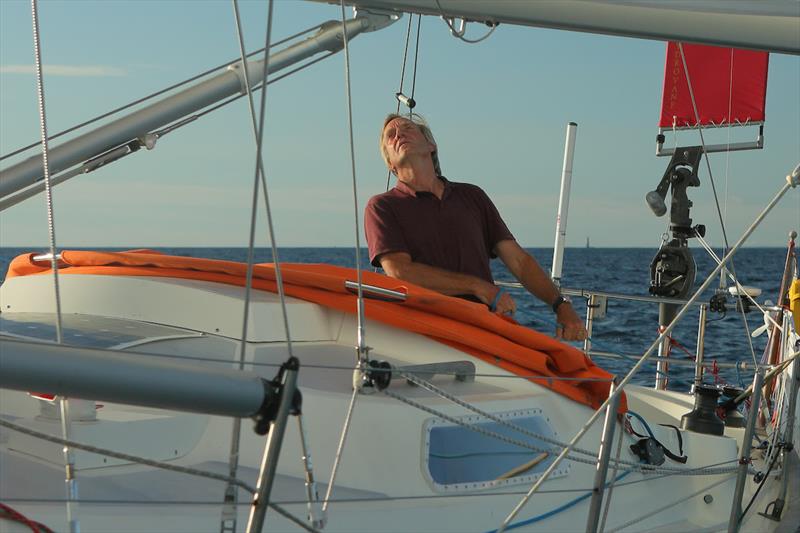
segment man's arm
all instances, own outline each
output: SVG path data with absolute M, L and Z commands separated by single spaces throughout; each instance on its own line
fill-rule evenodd
M 506 239 L 497 243 L 494 249 L 494 253 L 499 256 L 512 273 L 521 283 L 525 288 L 549 306 L 553 304 L 560 295 L 558 288 L 554 285 L 548 276 L 533 257 L 520 247 L 514 239 Z M 556 317 L 563 330 L 562 337 L 567 340 L 582 340 L 586 338 L 587 333 L 582 321 L 569 303 L 565 302 L 558 307 Z
M 490 306 L 500 289 L 495 285 L 475 276 L 453 272 L 413 261 L 408 253 L 402 252 L 391 252 L 379 256 L 378 260 L 386 274 L 392 277 L 405 280 L 420 286 L 448 295 L 463 295 L 468 294 L 476 297 L 482 302 Z M 513 301 L 509 295 L 503 293 L 496 305 L 496 312 L 503 314 L 513 313 L 515 309 Z

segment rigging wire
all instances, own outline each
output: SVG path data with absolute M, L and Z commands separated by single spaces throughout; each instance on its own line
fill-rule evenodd
M 40 122 L 43 172 L 45 191 L 51 268 L 53 276 L 53 283 L 56 314 L 56 344 L 63 344 L 62 314 L 58 270 L 58 262 L 52 189 L 48 158 L 49 154 L 46 108 L 41 51 L 41 43 L 37 0 L 31 0 L 31 6 L 37 90 Z M 77 481 L 75 477 L 75 458 L 71 447 L 64 446 L 63 451 L 67 500 L 66 507 L 67 520 L 71 532 L 76 533 L 81 529 L 72 504 L 77 497 Z M 60 397 L 60 409 L 61 429 L 64 439 L 68 439 L 71 432 L 71 423 L 69 415 L 69 400 L 65 397 Z
M 732 111 L 732 101 L 734 65 L 734 49 L 730 48 L 729 91 L 728 100 L 727 129 L 726 153 L 725 174 L 724 209 L 723 219 L 727 221 L 729 183 L 730 157 L 731 133 L 733 123 L 731 119 Z M 727 251 L 727 242 L 722 254 L 724 256 Z
M 406 65 L 407 61 L 408 53 L 408 49 L 410 40 L 411 28 L 413 20 L 413 13 L 409 18 L 404 48 L 398 92 L 402 94 L 404 85 Z M 400 100 L 397 100 L 396 113 L 399 114 L 400 106 Z
M 463 498 L 482 498 L 524 495 L 525 491 L 505 491 L 450 493 L 426 494 L 397 496 L 379 495 L 360 497 L 331 498 L 331 502 L 338 503 L 361 503 L 384 502 Z M 220 505 L 218 500 L 163 500 L 127 499 L 91 499 L 81 498 L 78 502 L 87 504 L 112 505 L 124 504 L 139 505 Z M 629 486 L 674 477 L 674 473 L 642 476 L 641 478 L 617 483 L 616 487 Z M 62 498 L 12 498 L 3 498 L 3 502 L 16 503 L 64 503 Z M 593 490 L 592 488 L 566 488 L 562 489 L 543 489 L 537 493 L 541 494 L 569 494 L 585 492 Z M 286 506 L 307 504 L 307 500 L 270 500 L 276 505 Z M 738 463 L 738 459 L 731 460 L 707 465 L 708 469 L 725 465 Z M 237 506 L 252 505 L 248 502 L 238 502 Z
M 703 128 L 700 122 L 700 117 L 690 77 L 682 43 L 678 42 L 679 49 L 685 76 L 700 139 L 703 150 L 703 154 L 712 188 L 715 204 L 721 227 L 722 236 L 723 236 L 725 254 L 730 247 L 727 235 L 725 223 L 720 206 L 709 158 L 706 148 L 706 144 L 704 139 Z M 742 308 L 742 317 L 752 355 L 756 370 L 758 367 L 758 362 L 750 338 L 749 324 Z M 731 272 L 737 278 L 733 257 L 730 261 Z M 729 83 L 729 87 L 732 87 L 732 77 Z
M 360 251 L 360 227 L 358 209 L 358 198 L 352 116 L 352 103 L 350 77 L 350 61 L 344 0 L 340 0 L 342 36 L 344 45 L 345 87 L 347 106 L 348 127 L 354 213 L 355 235 L 355 257 L 357 277 L 357 360 L 356 365 L 359 372 L 365 368 L 368 358 L 369 349 L 366 345 L 364 327 L 365 318 L 364 313 L 364 301 Z M 327 511 L 346 440 L 349 430 L 359 389 L 354 381 L 352 394 L 343 425 L 322 508 L 323 513 Z
M 679 48 L 685 76 L 687 83 L 689 93 L 692 104 L 698 131 L 703 149 L 703 153 L 709 175 L 716 206 L 717 212 L 721 226 L 725 247 L 726 251 L 729 247 L 726 229 L 719 202 L 709 158 L 706 149 L 706 144 L 704 139 L 703 128 L 700 122 L 700 117 L 696 102 L 683 48 L 682 43 L 678 42 L 678 48 Z
M 241 60 L 237 58 L 226 62 L 206 70 L 196 75 L 162 89 L 109 111 L 50 136 L 47 140 L 53 140 L 120 112 L 145 102 L 151 99 L 198 80 L 214 72 L 230 66 Z M 306 34 L 320 27 L 320 25 L 316 25 L 305 30 L 296 33 L 277 42 L 271 44 L 270 48 L 274 47 Z M 42 142 L 38 141 L 15 150 L 7 154 L 0 156 L 0 161 L 17 155 L 41 144 Z M 264 47 L 255 51 L 248 53 L 246 57 L 251 57 L 265 51 Z M 239 95 L 240 98 L 245 95 Z
M 101 455 L 128 462 L 145 465 L 164 470 L 176 472 L 219 481 L 230 482 L 251 493 L 255 493 L 256 489 L 240 479 L 233 479 L 227 476 L 208 471 L 168 463 L 102 448 L 67 439 L 60 438 L 49 434 L 31 429 L 0 417 L 0 426 L 42 440 L 95 454 Z
M 180 120 L 153 133 L 159 138 L 169 133 L 185 126 L 204 116 L 244 97 L 247 94 L 239 94 L 217 104 L 191 116 Z M 0 202 L 0 211 L 16 204 L 38 193 L 37 183 Z M 84 162 L 53 177 L 51 181 L 55 185 L 82 173 L 91 172 L 97 168 L 89 168 L 88 164 Z M 274 83 L 305 69 L 335 54 L 337 52 L 331 52 L 312 60 L 268 81 L 267 85 Z M 260 82 L 251 89 L 256 92 L 262 88 Z
M 241 69 L 245 84 L 249 113 L 253 135 L 256 142 L 256 164 L 251 205 L 246 273 L 245 292 L 243 306 L 242 335 L 239 344 L 239 370 L 244 370 L 252 284 L 257 214 L 258 208 L 259 184 L 263 191 L 276 277 L 276 283 L 281 305 L 289 357 L 293 356 L 290 331 L 275 242 L 270 209 L 270 205 L 262 154 L 263 133 L 269 70 L 269 53 L 265 54 L 262 86 L 260 116 L 257 122 L 255 104 L 253 98 L 247 63 L 247 57 L 240 14 L 237 0 L 232 0 L 236 31 L 241 57 Z M 235 418 L 232 425 L 231 442 L 229 458 L 229 476 L 235 478 L 238 468 L 241 433 L 241 419 Z M 270 48 L 273 14 L 273 1 L 269 0 L 268 5 L 265 51 Z M 228 483 L 225 493 L 225 502 L 237 501 L 238 495 L 233 485 Z M 235 515 L 231 519 L 235 530 Z M 225 514 L 223 510 L 223 526 L 225 521 Z
M 403 90 L 404 84 L 406 67 L 408 55 L 408 49 L 410 40 L 411 28 L 413 20 L 413 13 L 409 18 L 405 41 L 399 86 L 397 94 L 403 94 Z M 390 182 L 392 173 L 390 169 L 387 169 L 387 173 L 385 191 L 389 191 Z M 400 114 L 400 107 L 401 103 L 398 97 L 396 107 L 395 114 Z M 417 35 L 417 48 L 418 50 L 419 36 L 419 24 L 418 22 Z M 416 76 L 416 58 L 415 60 L 414 76 Z M 383 139 L 381 137 L 381 144 L 383 143 Z M 412 90 L 412 99 L 413 97 L 413 88 Z M 374 270 L 377 271 L 377 266 Z
M 418 20 L 416 34 L 416 39 L 414 61 L 413 71 L 412 78 L 412 82 L 411 99 L 414 100 L 416 84 L 417 71 L 419 52 L 420 35 L 422 15 L 418 15 Z M 413 114 L 411 109 L 409 109 L 409 113 L 410 117 Z

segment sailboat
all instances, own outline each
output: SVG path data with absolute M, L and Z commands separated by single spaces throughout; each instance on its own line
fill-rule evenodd
M 18 256 L 0 290 L 2 333 L 0 340 L 0 523 L 11 531 L 205 531 L 268 530 L 375 531 L 778 530 L 796 527 L 799 439 L 797 338 L 789 305 L 765 309 L 776 357 L 759 366 L 750 389 L 733 391 L 718 405 L 719 389 L 703 385 L 701 360 L 694 394 L 630 385 L 631 378 L 668 336 L 671 327 L 699 298 L 702 290 L 656 300 L 681 307 L 628 375 L 614 378 L 578 349 L 488 313 L 479 305 L 454 299 L 371 272 L 322 265 L 241 263 L 163 255 L 147 250 L 107 252 L 55 250 Z M 553 3 L 359 0 L 354 18 L 326 24 L 309 39 L 244 68 L 236 63 L 188 90 L 49 149 L 53 182 L 99 169 L 159 143 L 160 139 L 213 103 L 211 98 L 230 98 L 259 83 L 265 69 L 276 72 L 298 58 L 340 47 L 363 31 L 377 31 L 410 14 L 443 16 L 456 36 L 474 22 L 529 25 L 800 53 L 792 3 L 773 3 L 762 9 L 747 7 L 746 19 L 767 25 L 771 31 L 742 31 L 742 15 L 692 8 L 702 32 L 686 28 L 684 14 L 638 2 L 575 2 Z M 0 201 L 11 203 L 41 191 L 41 158 L 31 157 L 0 170 Z M 734 243 L 704 287 L 718 274 L 749 236 L 751 229 Z M 768 208 L 800 180 L 799 170 L 788 168 L 789 177 Z M 789 253 L 783 292 L 788 294 L 794 255 Z M 607 295 L 587 294 L 593 314 Z M 253 417 L 255 431 L 234 421 Z M 726 425 L 714 412 L 726 406 Z M 676 275 L 663 283 L 668 288 L 681 281 Z

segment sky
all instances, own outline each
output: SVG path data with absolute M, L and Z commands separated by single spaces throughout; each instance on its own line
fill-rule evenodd
M 450 180 L 472 182 L 486 189 L 519 242 L 526 246 L 553 246 L 567 122 L 578 123 L 566 246 L 583 246 L 588 236 L 595 247 L 658 246 L 669 221 L 651 214 L 643 198 L 661 179 L 669 159 L 654 156 L 664 70 L 664 42 L 503 25 L 480 44 L 467 44 L 452 37 L 442 19 L 422 17 L 415 87 L 416 111 L 427 118 L 436 135 L 443 172 Z M 349 43 L 357 205 L 354 207 L 343 52 L 270 86 L 268 90 L 263 154 L 278 246 L 354 246 L 356 222 L 370 196 L 385 191 L 387 174 L 376 145 L 382 120 L 396 105 L 408 20 L 408 15 L 386 29 L 358 36 Z M 255 142 L 245 98 L 162 138 L 154 150 L 145 151 L 55 187 L 53 197 L 58 248 L 101 246 L 247 246 L 254 172 Z M 48 129 L 51 134 L 238 57 L 239 49 L 230 1 L 73 1 L 39 2 Z M 774 54 L 770 57 L 764 150 L 711 155 L 711 169 L 732 244 L 784 183 L 784 177 L 800 161 L 800 57 Z M 38 140 L 40 136 L 29 1 L 0 0 L 0 155 Z M 48 240 L 45 195 L 39 195 L 0 213 L 0 246 L 47 248 Z M 273 15 L 274 41 L 341 15 L 339 6 L 289 0 L 276 0 Z M 800 192 L 792 190 L 747 243 L 752 246 L 781 246 L 790 230 L 800 228 Z M 711 244 L 723 245 L 709 174 L 703 165 L 700 189 L 690 189 L 693 222 L 705 224 Z M 267 4 L 245 0 L 240 3 L 247 50 L 263 47 Z M 707 132 L 706 142 L 753 140 L 756 132 L 738 129 Z M 411 93 L 416 16 L 403 91 Z M 256 233 L 259 246 L 269 242 L 263 208 Z M 700 144 L 696 135 L 682 132 L 677 139 L 681 145 Z M 467 37 L 483 36 L 486 27 L 469 23 Z M 0 161 L 1 169 L 20 159 Z

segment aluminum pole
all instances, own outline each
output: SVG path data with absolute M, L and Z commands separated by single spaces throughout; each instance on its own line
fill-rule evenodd
M 759 415 L 759 406 L 761 399 L 761 391 L 765 373 L 764 368 L 758 368 L 754 377 L 752 402 L 739 455 L 739 466 L 737 474 L 735 491 L 729 520 L 728 529 L 728 533 L 737 533 L 739 530 L 742 511 L 741 507 L 744 487 L 746 480 L 751 457 L 752 440 L 755 429 L 755 425 Z
M 250 510 L 246 533 L 260 533 L 262 529 L 274 479 L 288 417 L 295 395 L 299 362 L 296 357 L 291 357 L 285 367 L 281 397 L 275 420 L 270 423 L 269 433 L 262 460 L 256 489 Z
M 252 416 L 259 411 L 265 397 L 264 380 L 255 373 L 230 370 L 177 359 L 167 359 L 149 354 L 64 346 L 52 344 L 1 339 L 0 344 L 0 387 L 24 391 L 36 390 L 63 396 L 98 400 L 182 411 L 241 417 Z
M 795 187 L 800 183 L 800 164 L 786 178 L 787 182 L 781 188 L 715 268 L 692 296 L 684 305 L 674 319 L 660 336 L 655 340 L 625 377 L 611 396 L 603 402 L 539 478 L 519 503 L 504 520 L 497 532 L 505 531 L 530 498 L 548 478 L 561 462 L 574 448 L 577 443 L 585 434 L 614 397 L 618 395 L 642 367 L 662 339 L 671 332 L 688 310 L 699 298 L 719 272 L 737 252 L 763 220 L 790 188 Z
M 667 324 L 662 324 L 659 328 L 659 334 L 662 335 L 661 340 L 658 345 L 658 354 L 655 381 L 654 382 L 654 390 L 666 390 L 668 382 L 669 366 L 669 357 L 671 350 L 671 338 L 667 335 L 663 335 Z M 664 304 L 659 305 L 664 306 Z
M 608 405 L 598 454 L 598 459 L 594 481 L 586 529 L 586 533 L 596 533 L 598 530 L 598 525 L 601 511 L 611 449 L 613 443 L 616 424 L 616 415 L 620 399 L 618 394 Z M 609 389 L 609 395 L 612 396 L 615 389 L 615 382 L 612 382 Z M 619 438 L 623 438 L 622 434 Z
M 695 386 L 701 385 L 703 377 L 704 349 L 704 342 L 706 327 L 707 305 L 703 303 L 700 307 L 698 330 L 697 347 L 695 365 L 695 375 L 694 382 Z
M 552 272 L 551 277 L 555 286 L 560 286 L 562 270 L 568 213 L 570 189 L 571 185 L 573 161 L 577 127 L 576 123 L 570 122 L 567 126 L 564 156 L 563 162 L 560 193 L 555 235 L 554 252 L 552 263 Z
M 241 62 L 235 62 L 221 73 L 181 91 L 51 149 L 49 163 L 51 173 L 61 172 L 97 155 L 141 137 L 233 95 L 245 91 L 244 75 L 241 71 Z M 323 51 L 337 52 L 343 48 L 342 22 L 329 21 L 321 25 L 318 33 L 269 57 L 268 69 L 271 74 Z M 0 199 L 40 181 L 43 175 L 41 157 L 31 157 L 0 172 Z M 345 27 L 349 39 L 365 31 L 372 31 L 394 22 L 397 18 L 367 14 L 347 21 Z M 249 78 L 252 87 L 264 78 L 264 60 L 247 62 Z
M 319 497 L 317 485 L 314 475 L 311 457 L 306 438 L 306 434 L 302 414 L 297 416 L 300 439 L 306 491 L 308 514 L 308 519 L 312 526 L 317 529 L 323 529 L 327 521 L 327 514 L 322 508 L 322 503 Z
M 593 294 L 587 300 L 586 318 L 585 325 L 587 333 L 583 348 L 584 352 L 588 355 L 591 349 L 591 338 L 593 330 L 593 326 L 595 311 L 597 307 L 597 296 Z

